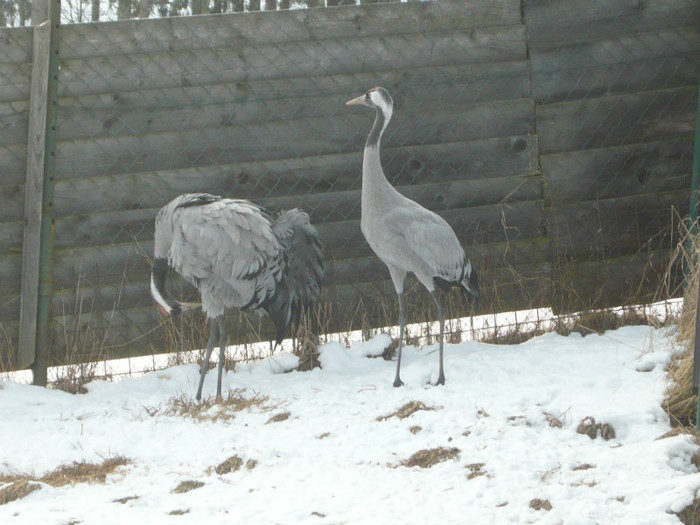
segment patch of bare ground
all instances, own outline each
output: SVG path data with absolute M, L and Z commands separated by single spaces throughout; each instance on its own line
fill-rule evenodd
M 384 421 L 393 417 L 396 417 L 400 419 L 404 419 L 410 416 L 416 412 L 423 410 L 428 411 L 437 410 L 438 408 L 425 405 L 422 401 L 410 401 L 389 415 L 377 417 L 377 421 Z
M 418 451 L 402 462 L 401 466 L 411 467 L 430 468 L 439 463 L 455 458 L 459 455 L 460 451 L 458 448 L 452 447 L 450 448 L 442 447 L 431 449 L 423 449 Z
M 168 515 L 176 516 L 188 514 L 190 511 L 189 507 L 188 509 L 177 509 L 169 512 Z

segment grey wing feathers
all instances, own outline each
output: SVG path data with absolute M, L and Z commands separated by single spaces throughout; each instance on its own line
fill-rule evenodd
M 212 296 L 212 305 L 212 310 L 223 313 L 224 306 L 236 306 L 242 308 L 257 306 L 274 293 L 277 281 L 283 268 L 282 253 L 279 243 L 271 232 L 269 219 L 258 207 L 247 201 L 217 198 L 213 200 L 204 194 L 198 194 L 185 200 L 173 210 L 173 237 L 168 257 L 170 265 L 186 279 L 199 287 L 202 293 L 203 307 L 207 311 L 206 295 Z
M 284 273 L 275 295 L 263 306 L 277 326 L 277 343 L 279 343 L 293 325 L 297 324 L 303 311 L 312 306 L 320 291 L 320 286 L 323 273 L 323 256 L 318 232 L 311 224 L 306 213 L 297 209 L 293 209 L 283 213 L 276 218 L 271 228 L 282 248 L 286 265 Z
M 468 262 L 465 254 L 454 232 L 447 222 L 438 215 L 410 201 L 415 206 L 405 206 L 391 210 L 386 216 L 386 229 L 395 240 L 403 245 L 401 251 L 411 252 L 403 256 L 414 255 L 434 270 L 437 276 L 451 280 L 458 279 L 464 265 Z

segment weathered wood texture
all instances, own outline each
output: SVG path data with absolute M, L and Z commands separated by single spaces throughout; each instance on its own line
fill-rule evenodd
M 308 210 L 324 241 L 328 261 L 321 310 L 330 313 L 325 329 L 355 329 L 368 319 L 379 325 L 396 320 L 395 301 L 387 270 L 372 253 L 359 231 L 361 152 L 373 115 L 343 104 L 376 84 L 389 88 L 397 106 L 383 144 L 382 157 L 389 180 L 405 194 L 444 216 L 453 226 L 481 274 L 484 311 L 552 305 L 557 311 L 651 299 L 668 262 L 667 249 L 676 242 L 673 214 L 687 210 L 700 59 L 700 4 L 693 0 L 571 0 L 496 0 L 374 4 L 363 6 L 61 26 L 57 150 L 53 210 L 55 224 L 53 356 L 58 362 L 68 349 L 100 347 L 112 357 L 165 351 L 164 331 L 148 293 L 153 220 L 158 208 L 182 192 L 203 191 L 253 199 L 272 211 L 299 206 Z M 16 344 L 19 308 L 31 61 L 31 32 L 23 29 L 0 30 L 0 357 Z M 431 306 L 415 280 L 408 281 L 408 304 Z M 230 315 L 232 337 L 240 342 L 256 336 Z M 264 338 L 271 334 L 268 320 L 249 319 Z M 196 295 L 175 278 L 170 284 L 172 294 Z M 466 313 L 454 300 L 451 313 Z

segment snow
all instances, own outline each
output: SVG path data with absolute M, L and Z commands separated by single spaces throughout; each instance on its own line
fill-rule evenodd
M 192 363 L 113 382 L 91 382 L 86 395 L 73 395 L 6 381 L 0 383 L 0 474 L 29 474 L 39 477 L 60 465 L 77 461 L 97 462 L 120 454 L 130 461 L 100 484 L 83 483 L 56 488 L 42 483 L 42 489 L 0 507 L 0 524 L 66 523 L 262 523 L 436 523 L 505 524 L 509 523 L 652 524 L 680 523 L 674 514 L 690 504 L 700 487 L 700 475 L 690 461 L 697 448 L 685 434 L 657 439 L 670 430 L 668 418 L 661 406 L 668 379 L 664 366 L 673 358 L 673 334 L 664 329 L 627 327 L 600 335 L 543 335 L 519 345 L 501 346 L 470 341 L 445 346 L 446 386 L 431 386 L 437 377 L 437 345 L 404 348 L 401 389 L 392 387 L 395 364 L 379 357 L 390 340 L 386 334 L 348 346 L 330 341 L 319 350 L 322 368 L 307 372 L 291 371 L 298 362 L 294 354 L 282 353 L 255 363 L 239 364 L 224 376 L 224 391 L 259 401 L 237 412 L 226 405 L 212 407 L 200 417 L 179 414 L 169 409 L 179 400 L 190 400 L 197 386 L 198 368 Z M 402 466 L 419 449 L 459 448 L 459 455 L 428 468 Z M 608 441 L 575 432 L 586 416 L 613 427 L 616 436 Z M 258 463 L 227 474 L 217 474 L 214 468 L 232 455 Z M 403 420 L 391 414 L 412 400 L 426 406 Z M 185 480 L 201 480 L 203 487 L 181 494 L 171 491 Z M 217 377 L 214 370 L 206 376 L 204 396 L 213 396 Z M 549 501 L 551 510 L 530 508 L 534 499 Z M 288 419 L 270 420 L 279 413 L 289 413 Z M 137 497 L 120 504 L 115 499 Z

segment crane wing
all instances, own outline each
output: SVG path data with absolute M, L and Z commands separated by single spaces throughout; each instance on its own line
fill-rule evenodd
M 394 239 L 390 242 L 403 244 L 399 251 L 411 253 L 434 269 L 438 276 L 451 280 L 460 278 L 463 268 L 467 262 L 466 255 L 450 225 L 440 216 L 412 201 L 408 201 L 411 205 L 394 208 L 386 214 L 385 221 L 387 232 Z M 402 261 L 397 261 L 400 268 Z
M 264 287 L 274 289 L 274 278 L 281 270 L 281 260 L 279 244 L 271 232 L 269 218 L 255 205 L 246 201 L 230 199 L 220 199 L 203 205 L 182 207 L 177 209 L 176 225 L 169 254 L 169 261 L 172 267 L 184 277 L 194 283 L 206 278 L 214 276 L 226 282 L 266 279 L 264 274 L 269 273 L 272 280 Z

